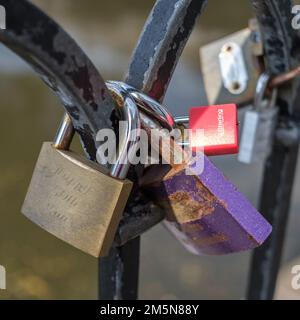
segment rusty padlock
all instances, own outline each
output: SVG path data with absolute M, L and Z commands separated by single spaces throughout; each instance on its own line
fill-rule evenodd
M 262 244 L 271 232 L 272 227 L 224 175 L 202 154 L 198 155 L 198 159 L 191 159 L 188 153 L 182 156 L 183 151 L 176 141 L 170 144 L 172 153 L 176 159 L 185 159 L 181 165 L 171 161 L 170 166 L 151 166 L 146 169 L 145 175 L 141 178 L 140 183 L 147 195 L 159 206 L 166 211 L 167 217 L 164 224 L 187 249 L 196 254 L 226 254 L 254 248 Z M 171 130 L 176 127 L 173 117 L 163 106 L 132 87 L 120 82 L 108 82 L 108 86 L 115 95 L 116 100 L 121 108 L 123 103 L 120 99 L 122 91 L 129 92 L 135 100 L 140 109 L 141 126 L 147 131 L 150 139 L 151 129 L 160 129 L 164 128 Z M 161 147 L 161 144 L 154 146 L 164 159 L 169 157 Z M 204 162 L 204 172 L 198 169 Z M 166 135 L 164 139 L 169 139 L 170 135 Z M 185 174 L 188 169 L 189 175 Z
M 216 168 L 204 154 L 200 153 L 196 159 L 187 156 L 181 165 L 171 163 L 171 167 L 165 172 L 165 167 L 161 168 L 161 182 L 158 178 L 159 174 L 158 167 L 148 167 L 141 181 L 145 193 L 160 207 L 165 210 L 167 216 L 164 224 L 189 251 L 195 254 L 221 255 L 251 249 L 261 245 L 271 233 L 272 227 L 264 218 L 223 174 L 220 170 Z M 160 129 L 156 122 L 141 114 L 142 126 Z M 171 144 L 172 152 L 175 156 L 182 153 L 182 149 L 175 143 Z
M 91 161 L 67 149 L 71 141 L 72 135 L 67 133 L 71 130 L 70 119 L 66 115 L 54 143 L 50 142 L 45 142 L 40 153 L 22 210 L 23 214 L 38 225 L 55 236 L 79 249 L 96 257 L 107 255 L 113 242 L 114 237 L 125 206 L 132 188 L 132 182 L 125 179 L 130 165 L 127 160 L 130 152 L 134 153 L 140 127 L 140 120 L 136 104 L 129 95 L 123 98 L 125 106 L 122 110 L 122 117 L 127 123 L 126 131 L 123 139 L 120 144 L 117 160 L 111 167 L 110 171 Z

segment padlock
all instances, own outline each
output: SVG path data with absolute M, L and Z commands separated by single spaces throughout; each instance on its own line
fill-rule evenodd
M 200 55 L 200 61 L 202 81 L 201 86 L 205 88 L 205 96 L 209 105 L 221 104 L 225 101 L 229 101 L 238 105 L 248 103 L 253 97 L 255 90 L 255 85 L 261 72 L 261 65 L 260 60 L 263 53 L 263 47 L 261 33 L 257 22 L 249 22 L 249 28 L 244 29 L 219 39 L 201 47 L 199 51 Z
M 199 148 L 203 148 L 205 154 L 209 156 L 220 155 L 234 154 L 238 153 L 238 131 L 237 108 L 236 104 L 226 104 L 222 105 L 215 105 L 203 107 L 192 107 L 189 111 L 189 117 L 179 117 L 175 118 L 176 125 L 183 126 L 188 125 L 189 130 L 188 141 L 184 140 L 182 144 L 184 146 L 189 146 L 193 151 L 197 151 Z M 198 129 L 203 130 L 203 135 L 202 139 L 199 139 L 196 134 Z
M 161 182 L 150 183 L 147 181 L 154 181 L 153 176 L 158 175 L 157 169 L 147 168 L 146 172 L 141 181 L 145 194 L 166 212 L 167 217 L 164 224 L 189 251 L 196 254 L 220 255 L 252 249 L 262 244 L 270 234 L 272 227 L 264 218 L 223 174 L 205 157 L 204 162 L 204 171 L 198 175 L 197 164 L 201 160 L 197 159 L 195 163 L 188 163 L 180 170 L 173 168 L 164 176 Z M 184 172 L 189 169 L 189 176 Z
M 240 150 L 238 156 L 239 161 L 246 164 L 263 162 L 267 159 L 271 152 L 272 148 L 272 143 L 277 121 L 278 112 L 278 108 L 276 107 L 277 89 L 273 89 L 270 100 L 265 99 L 265 95 L 270 78 L 270 77 L 267 73 L 263 73 L 258 80 L 257 85 L 253 108 L 245 112 L 243 129 L 241 139 Z
M 189 157 L 185 158 L 185 163 L 177 165 L 170 163 L 172 169 L 165 173 L 166 167 L 151 166 L 147 168 L 144 176 L 140 179 L 140 183 L 145 192 L 156 204 L 165 210 L 167 217 L 164 224 L 179 241 L 191 252 L 197 254 L 226 254 L 254 248 L 262 244 L 268 237 L 272 229 L 271 225 L 264 218 L 236 188 L 205 156 L 200 154 L 196 160 L 189 162 Z M 140 115 L 143 128 L 160 129 L 157 125 L 157 121 L 162 117 L 167 118 L 160 122 L 162 127 L 170 130 L 171 124 L 175 122 L 169 112 L 161 105 L 156 102 L 152 107 L 152 99 L 147 99 L 147 115 L 141 114 Z M 176 144 L 173 144 L 172 154 L 181 153 L 182 149 Z M 204 158 L 204 172 L 198 168 Z M 153 121 L 147 116 L 152 114 Z M 189 175 L 185 174 L 188 168 Z M 127 85 L 123 85 L 124 90 Z M 163 181 L 158 181 L 160 177 Z
M 271 225 L 264 218 L 237 189 L 203 154 L 199 154 L 197 158 L 189 162 L 188 160 L 180 165 L 174 165 L 165 173 L 165 168 L 161 167 L 161 181 L 157 181 L 159 173 L 158 167 L 148 167 L 140 181 L 145 193 L 157 205 L 166 212 L 166 219 L 164 223 L 168 230 L 191 252 L 195 254 L 221 255 L 251 249 L 261 245 L 268 237 L 272 229 Z M 142 126 L 149 124 L 150 120 L 144 121 L 142 117 Z M 175 143 L 173 153 L 182 152 L 175 149 L 178 147 Z M 203 172 L 200 168 L 204 160 Z M 155 128 L 155 121 L 150 125 Z
M 107 86 L 111 89 L 112 93 L 119 87 L 131 94 L 139 108 L 140 112 L 145 112 L 146 114 L 160 122 L 165 129 L 172 130 L 176 128 L 185 129 L 187 125 L 191 132 L 187 141 L 179 139 L 178 143 L 183 146 L 189 145 L 193 151 L 204 150 L 205 155 L 215 155 L 236 154 L 238 151 L 238 133 L 237 106 L 234 104 L 230 104 L 201 107 L 191 107 L 189 113 L 189 117 L 173 117 L 170 112 L 159 103 L 150 97 L 131 86 L 123 82 L 115 81 L 108 81 Z M 196 132 L 199 128 L 204 130 L 203 141 L 195 139 L 197 137 Z
M 118 159 L 111 167 L 111 171 L 67 149 L 72 137 L 72 132 L 69 119 L 66 115 L 54 143 L 50 142 L 44 143 L 37 162 L 25 201 L 22 208 L 22 212 L 25 216 L 44 229 L 60 239 L 93 256 L 97 257 L 107 255 L 112 245 L 115 234 L 133 185 L 131 181 L 125 179 L 130 165 L 127 160 L 130 152 L 135 153 L 140 127 L 140 119 L 136 105 L 129 95 L 124 98 L 124 108 L 122 108 L 122 118 L 127 124 L 125 135 L 119 145 Z

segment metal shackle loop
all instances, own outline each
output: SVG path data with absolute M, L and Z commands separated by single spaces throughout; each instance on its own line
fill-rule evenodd
M 127 175 L 128 171 L 130 167 L 130 160 L 131 154 L 135 154 L 140 135 L 141 126 L 141 122 L 139 114 L 138 107 L 134 100 L 126 91 L 120 90 L 119 93 L 122 97 L 124 102 L 124 107 L 120 108 L 121 114 L 121 120 L 126 122 L 126 126 L 124 134 L 122 141 L 119 141 L 119 147 L 117 160 L 111 167 L 110 171 L 110 175 L 121 179 L 125 179 Z
M 65 113 L 58 129 L 55 137 L 53 142 L 53 146 L 57 149 L 66 150 L 68 150 L 70 146 L 74 136 L 75 132 L 75 130 L 73 126 L 72 121 L 68 113 Z
M 254 104 L 254 108 L 259 111 L 262 108 L 263 104 L 264 99 L 265 101 L 266 92 L 268 88 L 270 81 L 271 77 L 266 71 L 259 76 L 256 87 L 255 91 Z M 266 107 L 272 107 L 275 105 L 277 97 L 278 89 L 273 87 L 271 97 Z
M 124 137 L 118 144 L 122 146 L 119 150 L 118 161 L 111 166 L 111 176 L 117 177 L 121 179 L 125 179 L 130 166 L 128 159 L 130 156 L 129 152 L 135 152 L 136 148 L 135 147 L 139 138 L 139 131 L 141 128 L 141 121 L 139 111 L 143 112 L 151 118 L 156 119 L 162 127 L 171 131 L 176 127 L 176 123 L 173 117 L 166 108 L 155 100 L 131 86 L 123 82 L 117 81 L 107 81 L 106 84 L 117 104 L 121 113 L 121 120 L 126 121 L 127 125 L 125 130 Z M 56 149 L 68 150 L 75 132 L 69 115 L 66 113 L 58 130 L 53 145 Z
M 176 127 L 174 119 L 170 112 L 162 105 L 158 102 L 152 98 L 133 87 L 123 82 L 119 81 L 107 81 L 106 84 L 112 94 L 119 92 L 120 93 L 124 91 L 130 94 L 134 99 L 140 111 L 142 111 L 148 115 L 152 118 L 156 119 L 162 126 L 170 131 Z
M 111 81 L 106 83 L 112 95 L 120 108 L 122 108 L 123 104 L 122 92 L 127 92 L 133 97 L 135 97 L 135 101 L 139 108 L 141 122 L 143 129 L 147 132 L 148 136 L 152 134 L 151 130 L 159 131 L 161 135 L 158 139 L 170 139 L 174 142 L 170 145 L 172 154 L 175 158 L 176 155 L 180 157 L 181 160 L 184 155 L 184 162 L 187 163 L 190 161 L 190 157 L 189 153 L 183 152 L 181 145 L 177 143 L 175 137 L 170 136 L 169 134 L 164 131 L 161 131 L 161 129 L 165 129 L 169 132 L 173 132 L 173 129 L 178 129 L 173 117 L 164 106 L 157 102 L 153 99 L 133 88 L 122 82 Z M 170 161 L 168 150 L 166 152 L 157 145 L 155 146 L 157 147 L 156 151 L 159 152 L 162 157 Z M 170 162 L 171 166 L 176 166 L 175 162 Z
M 123 97 L 124 107 L 120 108 L 121 116 L 122 121 L 126 122 L 123 139 L 119 142 L 118 155 L 116 162 L 111 166 L 110 171 L 110 175 L 117 178 L 121 179 L 125 179 L 127 175 L 130 165 L 129 159 L 131 154 L 136 151 L 137 143 L 140 135 L 141 123 L 139 115 L 138 108 L 134 100 L 126 91 L 123 91 L 119 94 Z M 55 148 L 64 150 L 68 150 L 72 141 L 75 131 L 71 119 L 66 112 L 58 130 L 55 138 L 53 144 Z

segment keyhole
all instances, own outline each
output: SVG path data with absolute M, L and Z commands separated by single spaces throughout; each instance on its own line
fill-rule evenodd
M 241 86 L 239 82 L 236 81 L 232 83 L 232 87 L 231 85 L 233 91 L 237 91 L 240 90 Z

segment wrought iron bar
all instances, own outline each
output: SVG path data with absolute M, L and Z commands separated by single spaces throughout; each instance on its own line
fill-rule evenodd
M 191 0 L 187 1 L 175 0 L 158 0 L 150 14 L 147 20 L 137 46 L 133 54 L 132 60 L 125 81 L 129 84 L 143 91 L 157 100 L 162 100 L 166 91 L 174 70 L 184 47 L 195 24 L 197 18 L 202 11 L 207 1 L 205 0 Z M 112 250 L 110 256 L 101 260 L 99 265 L 100 283 L 100 297 L 108 299 L 136 299 L 138 290 L 139 257 L 140 243 L 140 238 L 137 237 L 124 246 Z M 131 210 L 138 205 L 143 206 L 145 211 L 145 215 L 151 215 L 151 210 L 150 203 L 142 196 L 136 187 L 124 213 L 137 221 L 140 219 L 141 212 L 136 215 L 135 210 Z M 161 216 L 157 215 L 157 219 L 160 220 Z M 103 278 L 107 281 L 101 282 Z
M 252 257 L 247 298 L 264 300 L 273 298 L 281 257 L 289 211 L 299 146 L 299 141 L 293 144 L 288 145 L 277 135 L 273 145 L 273 150 L 265 165 L 263 183 L 260 198 L 260 210 L 273 226 L 273 233 L 266 243 L 255 251 Z M 299 65 L 300 59 L 300 40 L 296 30 L 291 25 L 292 17 L 291 13 L 292 1 L 288 0 L 252 0 L 253 5 L 262 33 L 265 51 L 265 64 L 269 73 L 275 76 L 289 71 Z M 280 89 L 277 103 L 280 108 L 280 115 L 279 124 L 280 130 L 287 130 L 296 121 L 299 125 L 300 115 L 300 82 L 298 77 Z

